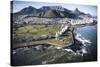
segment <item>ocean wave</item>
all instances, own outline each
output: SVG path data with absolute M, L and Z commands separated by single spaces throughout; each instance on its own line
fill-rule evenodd
M 93 43 L 89 40 L 85 38 L 79 33 L 78 33 L 75 38 L 79 41 L 85 46 L 90 44 Z
M 84 37 L 79 33 L 78 33 L 75 38 L 83 44 L 81 50 L 78 51 L 82 54 L 83 57 L 83 53 L 84 54 L 88 53 L 87 48 L 87 46 L 91 45 L 92 42 Z

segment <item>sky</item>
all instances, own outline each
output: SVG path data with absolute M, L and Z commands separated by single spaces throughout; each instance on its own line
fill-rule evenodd
M 26 7 L 31 6 L 32 6 L 38 9 L 39 8 L 43 6 L 61 6 L 67 9 L 71 10 L 75 10 L 75 8 L 77 8 L 81 11 L 85 13 L 88 13 L 92 15 L 93 16 L 97 16 L 97 6 L 93 5 L 80 5 L 76 4 L 78 5 L 74 4 L 69 4 L 65 3 L 67 4 L 63 3 L 52 3 L 40 2 L 26 1 L 13 1 L 13 6 L 12 4 L 13 8 L 13 12 L 17 12 Z

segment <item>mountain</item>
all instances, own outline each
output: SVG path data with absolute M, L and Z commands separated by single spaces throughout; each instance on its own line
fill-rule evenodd
M 34 14 L 38 13 L 37 12 L 37 9 L 31 6 L 27 7 L 16 13 L 13 14 L 21 15 Z
M 71 11 L 60 6 L 44 6 L 40 8 L 40 10 L 47 11 L 51 9 L 52 10 L 62 11 L 66 11 L 70 12 Z
M 72 13 L 79 17 L 80 18 L 84 18 L 88 17 L 91 18 L 93 16 L 88 13 L 89 14 L 87 14 L 83 12 L 81 12 L 77 7 Z
M 48 10 L 44 12 L 39 13 L 38 17 L 42 17 L 53 18 L 66 18 L 64 17 L 71 18 L 75 18 L 77 16 L 75 14 L 65 11 L 61 11 L 49 9 L 50 10 Z
M 41 14 L 38 16 L 43 17 L 53 18 L 51 17 L 55 18 L 60 17 L 61 19 L 61 15 L 59 14 L 60 13 L 55 10 L 51 10 L 50 8 L 50 10 L 40 13 Z
M 84 15 L 84 13 L 82 12 L 77 8 L 72 12 L 76 15 Z
M 77 8 L 73 11 L 67 9 L 60 6 L 44 6 L 38 9 L 34 8 L 36 7 L 29 6 L 29 7 L 24 8 L 18 12 L 14 13 L 15 16 L 22 15 L 34 16 L 39 17 L 43 17 L 47 18 L 45 17 L 50 18 L 66 18 L 64 17 L 71 18 L 76 18 L 80 16 L 81 15 L 86 15 L 86 14 L 82 12 Z M 89 14 L 88 16 L 90 16 Z
M 44 6 L 39 9 L 40 10 L 43 12 L 39 13 L 39 17 L 44 17 L 55 18 L 59 17 L 58 18 L 68 17 L 68 18 L 72 17 L 71 18 L 76 16 L 72 13 L 71 14 L 71 10 L 66 9 L 60 6 Z

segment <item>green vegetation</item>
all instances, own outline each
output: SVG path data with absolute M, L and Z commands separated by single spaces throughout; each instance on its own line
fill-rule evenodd
M 46 35 L 44 36 L 49 35 L 55 35 L 55 34 L 59 29 L 60 31 L 60 25 L 26 25 L 23 27 L 21 27 L 16 30 L 16 37 L 19 38 L 29 38 L 33 36 L 43 36 Z
M 45 43 L 55 45 L 59 47 L 63 47 L 67 46 L 71 44 L 72 40 L 71 36 L 64 36 L 66 37 L 62 37 L 62 39 L 57 39 L 59 40 L 53 39 L 40 40 L 30 42 L 18 43 L 12 47 L 14 47 L 25 46 L 37 44 L 41 44 Z
M 45 36 L 50 35 L 48 36 L 52 35 L 55 36 L 56 32 L 60 31 L 61 30 L 60 27 L 62 25 L 56 24 L 58 25 L 32 25 L 26 24 L 28 25 L 24 25 L 24 27 L 20 27 L 14 31 L 16 32 L 15 38 L 19 39 L 22 38 L 30 38 L 36 36 L 34 37 Z M 14 43 L 13 47 L 16 48 L 14 47 L 25 46 L 37 44 L 43 44 L 43 43 L 55 45 L 60 47 L 64 47 L 70 45 L 72 42 L 72 37 L 71 32 L 67 32 L 63 35 L 65 36 L 62 36 L 57 39 L 54 38 L 42 40 L 33 40 L 30 42 L 18 42 Z

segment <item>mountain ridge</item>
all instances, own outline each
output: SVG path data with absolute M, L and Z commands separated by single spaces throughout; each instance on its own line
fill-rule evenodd
M 42 7 L 38 9 L 32 6 L 28 6 L 30 7 L 26 7 L 19 11 L 20 12 L 12 13 L 15 15 L 30 15 L 38 17 L 42 17 L 53 18 L 63 18 L 67 17 L 68 18 L 74 18 L 79 16 L 80 15 L 87 15 L 83 12 L 82 12 L 77 8 L 73 11 L 70 10 L 62 7 L 60 6 L 42 6 Z M 91 15 L 89 14 L 88 14 L 89 16 Z

